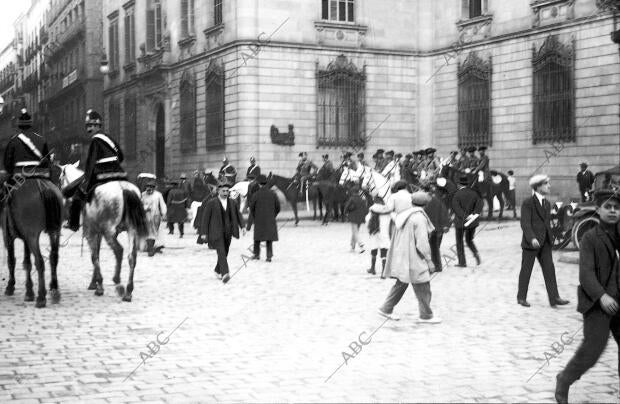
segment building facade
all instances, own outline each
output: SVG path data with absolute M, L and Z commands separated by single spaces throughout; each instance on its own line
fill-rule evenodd
M 105 79 L 104 101 L 107 129 L 126 149 L 126 167 L 133 176 L 143 170 L 170 177 L 200 168 L 217 171 L 225 154 L 242 174 L 252 154 L 264 171 L 293 176 L 299 152 L 306 151 L 314 161 L 327 152 L 335 160 L 343 150 L 366 150 L 368 159 L 377 148 L 406 152 L 432 146 L 442 155 L 467 146 L 488 146 L 492 169 L 516 171 L 518 196 L 527 195 L 527 178 L 536 171 L 552 175 L 554 196 L 563 200 L 577 196 L 575 177 L 580 160 L 587 159 L 595 172 L 619 163 L 618 106 L 620 101 L 618 48 L 608 36 L 614 29 L 614 16 L 600 0 L 543 0 L 520 2 L 493 0 L 394 0 L 387 11 L 384 2 L 376 0 L 261 0 L 178 0 L 105 1 L 102 18 L 105 46 L 112 71 Z
M 14 40 L 6 46 L 0 53 L 0 94 L 4 101 L 4 105 L 0 114 L 0 156 L 4 156 L 4 148 L 8 139 L 14 132 L 14 118 L 15 112 L 20 106 L 18 101 L 15 97 L 15 80 L 17 73 L 17 59 L 16 44 Z

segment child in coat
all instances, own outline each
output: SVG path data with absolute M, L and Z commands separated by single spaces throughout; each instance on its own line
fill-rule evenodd
M 375 265 L 378 251 L 380 251 L 382 266 L 381 278 L 385 280 L 384 273 L 387 252 L 390 245 L 390 227 L 391 217 L 389 213 L 377 213 L 372 210 L 372 208 L 380 205 L 384 205 L 383 199 L 379 196 L 375 196 L 373 202 L 374 202 L 366 218 L 369 235 L 369 242 L 371 254 L 371 267 L 366 271 L 369 273 L 375 275 Z

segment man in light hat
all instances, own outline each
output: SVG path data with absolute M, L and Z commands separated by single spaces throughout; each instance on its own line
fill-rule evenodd
M 250 231 L 253 223 L 255 225 L 254 232 L 253 259 L 257 260 L 260 259 L 260 243 L 265 240 L 267 252 L 266 261 L 271 262 L 273 254 L 273 242 L 278 240 L 278 235 L 276 217 L 280 211 L 280 204 L 276 193 L 270 189 L 266 187 L 267 179 L 264 175 L 259 175 L 257 181 L 260 187 L 252 197 L 249 203 L 249 209 L 250 213 L 246 230 Z
M 156 252 L 156 243 L 159 239 L 159 230 L 162 219 L 166 217 L 167 211 L 166 204 L 161 193 L 155 189 L 155 179 L 153 178 L 147 181 L 145 190 L 142 194 L 141 200 L 146 214 L 146 217 L 148 233 L 146 239 L 148 255 L 150 257 L 154 256 Z M 160 246 L 159 251 L 162 250 Z
M 577 175 L 576 178 L 578 185 L 582 203 L 591 200 L 591 189 L 594 182 L 594 176 L 592 172 L 588 168 L 587 162 L 584 161 L 580 163 L 580 170 Z
M 237 172 L 235 168 L 229 162 L 228 158 L 225 156 L 222 161 L 222 166 L 219 171 L 219 178 L 224 180 L 232 187 L 236 182 L 236 178 Z
M 533 175 L 529 182 L 533 195 L 523 201 L 521 211 L 521 226 L 523 233 L 521 245 L 522 249 L 522 258 L 517 299 L 519 304 L 525 307 L 531 307 L 526 299 L 532 270 L 536 258 L 542 269 L 550 305 L 554 307 L 558 305 L 565 305 L 570 302 L 560 298 L 558 291 L 554 265 L 552 256 L 553 234 L 550 223 L 551 213 L 551 205 L 546 198 L 550 191 L 550 184 L 549 177 L 543 174 Z
M 216 250 L 217 254 L 217 263 L 214 270 L 223 283 L 227 283 L 230 279 L 227 257 L 231 243 L 232 237 L 239 238 L 239 229 L 241 228 L 245 236 L 244 222 L 236 202 L 228 197 L 230 188 L 230 183 L 221 180 L 218 184 L 218 197 L 204 201 L 199 229 L 199 238 L 198 243 L 202 244 L 206 241 L 210 249 Z
M 480 265 L 481 259 L 477 248 L 474 242 L 474 238 L 479 221 L 479 217 L 483 208 L 483 204 L 482 200 L 476 191 L 468 187 L 469 178 L 463 174 L 459 179 L 459 186 L 452 200 L 452 209 L 455 214 L 455 221 L 454 219 L 458 264 L 455 265 L 458 267 L 466 267 L 466 260 L 463 242 L 463 235 L 465 235 L 465 240 L 467 245 L 472 252 L 476 260 L 477 265 Z
M 597 363 L 607 344 L 611 332 L 620 349 L 620 276 L 620 237 L 618 225 L 620 221 L 620 193 L 607 189 L 595 191 L 594 197 L 597 207 L 599 223 L 583 235 L 580 245 L 578 301 L 577 309 L 583 316 L 583 331 L 584 339 L 572 358 L 556 378 L 555 398 L 558 403 L 568 403 L 569 387 Z

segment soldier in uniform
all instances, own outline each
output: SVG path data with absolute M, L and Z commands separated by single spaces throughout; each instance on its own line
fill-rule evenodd
M 328 154 L 324 154 L 323 156 L 322 154 L 323 164 L 321 167 L 318 171 L 317 178 L 319 180 L 329 180 L 334 172 L 335 171 L 333 165 L 329 159 L 329 158 Z
M 318 168 L 313 162 L 308 159 L 307 152 L 299 153 L 300 161 L 297 167 L 297 176 L 301 186 L 301 191 L 304 192 L 305 188 L 308 178 L 316 174 Z
M 50 174 L 51 162 L 47 144 L 43 138 L 32 130 L 32 118 L 24 107 L 17 121 L 18 128 L 20 132 L 12 137 L 7 144 L 4 155 L 4 166 L 8 175 L 8 179 L 4 186 L 2 201 L 7 200 L 10 195 L 12 188 L 23 185 L 24 177 L 34 177 L 50 179 Z
M 393 159 L 394 154 L 395 153 L 391 150 L 385 153 L 385 158 L 383 168 L 381 173 L 386 179 L 390 180 L 392 184 L 394 183 L 393 179 L 395 175 L 395 171 L 397 170 L 397 166 Z
M 191 195 L 191 183 L 187 181 L 187 174 L 185 173 L 181 173 L 179 181 L 180 181 L 180 186 L 185 190 L 188 195 Z
M 83 176 L 69 185 L 63 193 L 66 198 L 73 196 L 73 201 L 71 205 L 69 223 L 69 228 L 73 231 L 77 231 L 79 227 L 80 215 L 83 203 L 86 200 L 92 195 L 92 191 L 96 186 L 109 181 L 120 180 L 126 180 L 127 175 L 120 165 L 123 161 L 124 157 L 119 145 L 111 138 L 106 134 L 102 132 L 103 121 L 101 116 L 95 111 L 90 108 L 87 112 L 85 123 L 87 133 L 92 135 L 87 155 L 85 166 L 85 172 Z
M 378 149 L 376 153 L 376 161 L 375 170 L 381 173 L 386 163 L 384 160 L 384 150 L 382 149 Z
M 226 181 L 232 187 L 236 182 L 236 178 L 237 172 L 235 168 L 231 165 L 225 156 L 222 161 L 223 163 L 220 169 L 219 174 L 220 179 Z
M 469 165 L 469 159 L 467 155 L 467 149 L 463 147 L 460 151 L 460 155 L 458 161 L 458 165 L 457 167 L 459 171 L 465 171 L 466 167 L 467 169 Z
M 169 230 L 169 234 L 173 234 L 174 230 L 174 224 L 177 223 L 180 235 L 179 238 L 183 238 L 184 232 L 184 223 L 187 217 L 187 209 L 190 205 L 189 195 L 181 184 L 177 181 L 172 181 L 173 188 L 169 191 L 167 198 L 167 211 L 168 209 L 167 225 Z
M 249 181 L 255 181 L 257 177 L 261 174 L 261 170 L 259 166 L 256 163 L 255 157 L 251 156 L 249 162 L 250 160 L 250 165 L 247 170 L 246 176 L 246 180 Z
M 468 155 L 468 161 L 467 159 L 468 164 L 466 168 L 465 169 L 467 173 L 471 173 L 472 172 L 477 168 L 479 161 L 475 154 L 475 152 L 477 148 L 475 146 L 471 146 L 467 149 Z
M 479 182 L 481 178 L 478 173 L 481 172 L 484 174 L 482 180 L 486 180 L 490 178 L 489 167 L 489 157 L 485 153 L 488 147 L 482 146 L 478 148 L 480 157 L 479 157 L 477 166 L 472 173 L 477 174 Z

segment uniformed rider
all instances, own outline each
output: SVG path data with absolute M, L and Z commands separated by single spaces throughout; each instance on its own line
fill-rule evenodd
M 222 166 L 219 171 L 220 180 L 224 181 L 231 186 L 231 187 L 235 185 L 237 172 L 235 168 L 229 162 L 226 156 L 222 159 Z
M 318 168 L 313 162 L 308 159 L 307 152 L 299 153 L 300 160 L 297 167 L 296 180 L 301 183 L 301 189 L 303 193 L 309 177 L 316 175 Z
M 102 131 L 103 121 L 101 115 L 92 109 L 88 109 L 85 121 L 86 132 L 90 135 L 92 135 L 86 159 L 84 175 L 66 188 L 63 192 L 65 197 L 73 196 L 73 200 L 71 205 L 69 221 L 69 228 L 73 231 L 77 231 L 79 227 L 80 215 L 84 201 L 88 201 L 93 191 L 96 186 L 109 181 L 122 180 L 127 178 L 127 174 L 120 165 L 124 159 L 123 153 L 118 143 Z
M 489 158 L 486 154 L 487 146 L 482 146 L 478 148 L 480 157 L 479 157 L 477 166 L 474 170 L 474 174 L 478 175 L 479 181 L 483 181 L 490 178 L 490 171 L 489 162 L 490 164 Z M 478 173 L 484 173 L 479 175 Z

